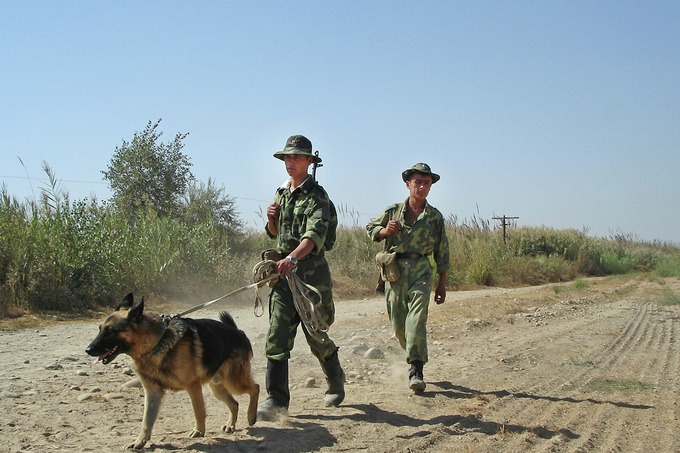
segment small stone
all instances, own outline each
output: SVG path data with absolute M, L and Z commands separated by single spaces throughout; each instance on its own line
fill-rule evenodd
M 316 386 L 316 379 L 312 377 L 310 377 L 306 379 L 304 385 L 305 388 L 312 388 Z
M 83 370 L 78 370 L 76 374 L 79 376 L 87 376 L 89 375 L 87 371 Z
M 125 382 L 122 386 L 124 388 L 141 388 L 142 386 L 141 381 L 137 378 Z
M 350 353 L 355 354 L 362 354 L 366 352 L 369 348 L 367 345 L 362 343 L 363 344 L 358 344 L 351 347 L 350 349 Z
M 85 393 L 87 394 L 82 394 L 77 397 L 77 401 L 79 402 L 83 402 L 88 400 L 94 397 L 94 394 L 90 393 Z
M 4 390 L 0 393 L 0 397 L 7 398 L 20 398 L 21 395 L 17 393 L 6 390 Z
M 63 366 L 57 363 L 49 365 L 45 368 L 48 370 L 59 370 L 63 369 Z
M 126 396 L 120 393 L 107 393 L 102 396 L 108 401 L 109 401 L 117 399 L 122 399 Z
M 374 347 L 367 350 L 364 355 L 364 358 L 369 359 L 379 359 L 384 358 L 384 353 L 379 349 Z

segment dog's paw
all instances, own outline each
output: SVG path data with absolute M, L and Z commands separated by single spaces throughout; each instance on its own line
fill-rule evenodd
M 204 433 L 198 430 L 194 429 L 190 432 L 189 437 L 192 438 L 203 437 L 204 435 Z
M 231 425 L 226 425 L 221 429 L 226 433 L 233 433 L 235 430 L 235 426 Z
M 145 443 L 147 442 L 145 440 L 139 441 L 140 440 L 136 441 L 135 442 L 135 443 L 130 444 L 125 447 L 125 450 L 139 451 L 143 451 Z

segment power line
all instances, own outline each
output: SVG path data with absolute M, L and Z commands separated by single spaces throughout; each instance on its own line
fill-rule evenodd
M 0 178 L 17 179 L 30 180 L 45 181 L 49 181 L 49 178 L 39 177 L 24 177 L 18 176 L 0 175 Z M 94 184 L 107 184 L 106 182 L 98 181 L 73 180 L 72 180 L 60 179 L 57 181 L 62 182 L 81 183 Z

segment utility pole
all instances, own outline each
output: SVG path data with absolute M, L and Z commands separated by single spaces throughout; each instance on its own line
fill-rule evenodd
M 503 235 L 504 245 L 506 242 L 506 227 L 510 224 L 506 221 L 513 219 L 517 219 L 520 217 L 512 217 L 503 215 L 502 217 L 493 217 L 493 219 L 502 221 L 501 222 L 501 223 L 503 231 Z

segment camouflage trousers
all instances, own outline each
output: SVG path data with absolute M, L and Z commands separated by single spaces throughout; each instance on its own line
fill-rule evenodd
M 298 326 L 302 322 L 295 308 L 292 294 L 286 279 L 281 277 L 272 290 L 269 297 L 269 329 L 266 337 L 265 354 L 268 359 L 277 360 L 288 360 L 293 348 Z M 323 320 L 330 326 L 334 322 L 335 309 L 332 294 L 332 284 L 329 266 L 323 255 L 299 261 L 293 272 L 306 283 L 315 287 L 322 294 L 322 300 L 318 310 Z M 302 324 L 302 329 L 312 353 L 320 362 L 324 362 L 333 355 L 338 348 L 326 333 L 318 331 L 318 335 L 325 341 L 320 342 L 311 337 L 304 324 Z
M 385 293 L 388 315 L 396 337 L 406 353 L 406 358 L 408 363 L 418 360 L 424 363 L 428 362 L 427 333 L 427 322 L 433 271 L 428 258 L 397 260 L 401 277 L 396 281 L 386 283 Z

